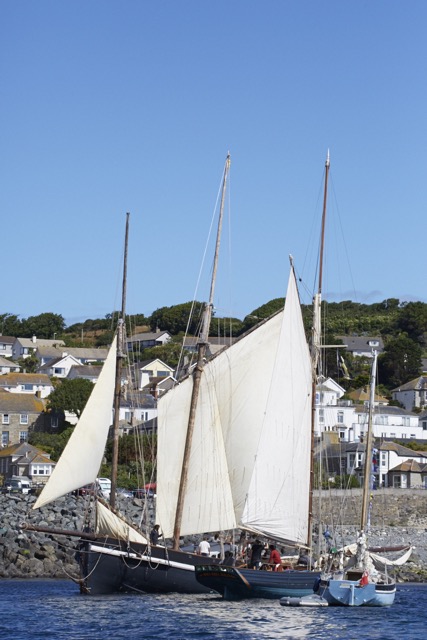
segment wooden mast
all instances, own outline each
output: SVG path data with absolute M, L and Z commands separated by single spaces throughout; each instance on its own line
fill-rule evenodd
M 373 435 L 372 431 L 373 421 L 373 414 L 375 399 L 376 370 L 377 360 L 377 352 L 373 351 L 373 361 L 371 371 L 369 408 L 368 415 L 368 426 L 366 438 L 365 456 L 364 463 L 364 475 L 361 520 L 361 528 L 365 533 L 368 525 L 369 513 L 369 507 L 371 488 L 372 451 L 373 443 Z
M 313 513 L 314 464 L 314 456 L 315 440 L 314 435 L 316 408 L 316 389 L 320 359 L 321 339 L 321 299 L 323 280 L 323 261 L 326 219 L 327 205 L 328 182 L 330 163 L 330 155 L 328 149 L 325 167 L 324 192 L 321 231 L 319 261 L 319 270 L 318 289 L 313 299 L 313 316 L 312 339 L 312 420 L 311 443 L 310 481 L 309 504 L 308 539 L 308 546 L 311 551 L 312 545 Z
M 125 353 L 124 343 L 125 339 L 125 318 L 126 300 L 127 278 L 127 264 L 128 244 L 129 222 L 130 213 L 126 213 L 126 220 L 125 240 L 123 270 L 122 297 L 121 315 L 118 322 L 117 335 L 117 344 L 116 367 L 115 381 L 114 402 L 113 435 L 112 461 L 111 480 L 110 503 L 113 508 L 115 507 L 117 483 L 118 463 L 119 426 L 121 391 L 122 363 Z
M 205 305 L 201 333 L 198 348 L 197 362 L 195 368 L 193 376 L 193 385 L 186 439 L 182 467 L 173 534 L 174 544 L 174 549 L 179 549 L 179 542 L 184 502 L 188 479 L 189 462 L 195 423 L 196 413 L 201 381 L 205 361 L 210 325 L 212 314 L 214 293 L 217 269 L 221 235 L 227 178 L 230 166 L 230 154 L 228 154 L 226 160 L 224 169 L 219 217 L 213 268 L 210 290 L 209 302 Z

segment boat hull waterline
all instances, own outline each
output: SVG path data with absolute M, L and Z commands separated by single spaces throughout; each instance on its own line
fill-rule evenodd
M 115 540 L 99 540 L 99 542 L 83 541 L 79 553 L 79 560 L 81 576 L 81 591 L 86 594 L 95 595 L 129 592 L 162 593 L 208 593 L 212 591 L 198 582 L 195 577 L 195 566 L 206 562 L 206 558 L 190 553 L 168 549 L 159 546 L 150 548 L 146 545 L 134 543 L 128 548 L 126 543 Z
M 200 565 L 195 568 L 196 579 L 199 583 L 209 589 L 217 592 L 226 600 L 237 600 L 251 598 L 257 598 L 276 599 L 287 596 L 294 597 L 300 597 L 313 593 L 313 589 L 320 576 L 320 572 L 305 570 L 287 570 L 278 572 L 228 567 L 217 565 Z

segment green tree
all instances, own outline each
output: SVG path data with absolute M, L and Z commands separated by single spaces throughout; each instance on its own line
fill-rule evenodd
M 17 317 L 19 316 L 8 313 L 0 314 L 0 335 L 17 337 L 21 337 L 21 320 Z
M 381 383 L 392 389 L 420 375 L 421 369 L 421 361 L 422 351 L 420 345 L 412 340 L 406 334 L 402 334 L 396 338 L 390 339 L 386 345 L 383 353 L 379 355 L 378 360 L 379 379 Z
M 80 378 L 74 379 L 65 379 L 60 381 L 55 389 L 51 393 L 48 398 L 48 408 L 59 410 L 73 412 L 79 419 L 93 388 L 93 383 L 88 380 Z
M 404 332 L 413 340 L 423 344 L 425 343 L 425 336 L 427 333 L 427 304 L 420 302 L 409 302 L 401 309 L 396 322 L 397 330 Z
M 47 313 L 43 313 L 37 316 L 32 316 L 22 321 L 21 337 L 31 337 L 35 335 L 40 338 L 49 339 L 54 339 L 54 335 L 58 338 L 65 328 L 65 322 L 63 316 L 49 312 Z
M 189 302 L 169 307 L 162 307 L 153 312 L 150 318 L 150 327 L 152 331 L 160 330 L 169 332 L 173 335 L 186 331 L 188 322 L 188 333 L 198 335 L 199 331 L 204 304 L 199 302 Z M 192 316 L 189 323 L 190 314 Z
M 37 370 L 40 364 L 35 354 L 33 352 L 28 356 L 26 358 L 22 357 L 18 359 L 17 363 L 21 368 L 22 371 L 28 373 L 35 373 Z
M 73 431 L 73 427 L 68 426 L 68 427 L 58 434 L 54 434 L 45 432 L 31 431 L 28 439 L 30 444 L 38 448 L 51 455 L 52 460 L 57 461 L 61 455 Z

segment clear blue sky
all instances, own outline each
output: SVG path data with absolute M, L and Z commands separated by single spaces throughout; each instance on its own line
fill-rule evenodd
M 150 314 L 157 308 L 192 300 L 227 150 L 232 158 L 226 222 L 216 300 L 217 314 L 243 318 L 258 306 L 284 294 L 288 273 L 288 254 L 292 253 L 301 279 L 302 301 L 309 302 L 312 290 L 320 220 L 324 163 L 328 147 L 331 154 L 331 178 L 327 230 L 324 297 L 332 301 L 347 299 L 370 303 L 392 298 L 427 301 L 425 278 L 427 178 L 427 2 L 394 0 L 157 0 L 3 0 L 0 6 L 0 140 L 2 289 L 0 311 L 26 317 L 48 311 L 62 314 L 68 323 L 104 315 L 120 305 L 121 264 L 126 210 L 131 213 L 129 257 L 128 312 Z M 203 279 L 196 299 L 207 299 L 207 285 Z

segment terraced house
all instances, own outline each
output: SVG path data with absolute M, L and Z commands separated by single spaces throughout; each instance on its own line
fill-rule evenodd
M 1 437 L 1 447 L 7 447 L 10 445 L 28 441 L 28 435 L 30 430 L 46 430 L 46 428 L 51 426 L 51 418 L 49 414 L 45 413 L 45 405 L 44 400 L 32 394 L 20 393 L 13 393 L 0 389 L 0 415 Z

